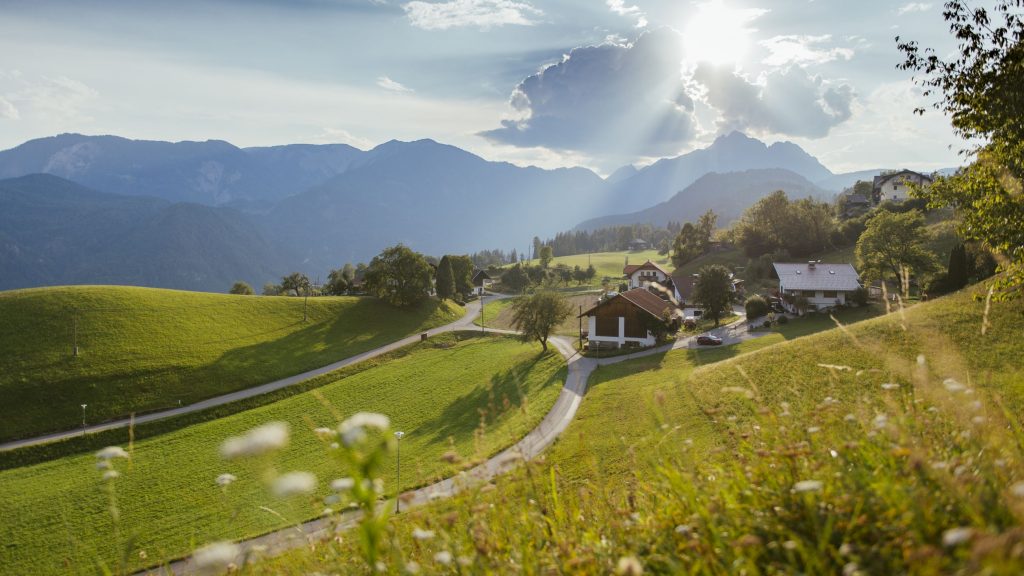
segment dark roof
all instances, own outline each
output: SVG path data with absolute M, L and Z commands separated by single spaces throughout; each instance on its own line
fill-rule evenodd
M 683 301 L 690 301 L 692 297 L 695 281 L 693 274 L 683 273 L 678 270 L 671 276 L 676 289 Z
M 845 201 L 849 204 L 869 204 L 870 200 L 865 195 L 861 194 L 850 194 Z
M 626 265 L 623 270 L 624 276 L 629 276 L 638 270 L 647 269 L 660 271 L 664 275 L 668 276 L 671 274 L 657 264 L 649 260 L 643 264 L 637 265 Z
M 485 270 L 479 270 L 474 274 L 473 279 L 475 281 L 478 279 L 493 279 L 489 275 Z
M 613 301 L 618 298 L 622 298 L 654 317 L 658 319 L 663 319 L 663 312 L 667 309 L 672 309 L 672 305 L 645 288 L 636 288 L 634 289 L 620 293 L 613 297 L 599 303 L 590 309 L 583 312 L 579 317 L 588 316 L 595 310 L 608 303 Z

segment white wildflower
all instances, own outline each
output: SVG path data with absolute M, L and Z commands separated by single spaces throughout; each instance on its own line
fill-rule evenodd
M 121 474 L 115 470 L 108 470 L 102 475 L 102 479 L 106 481 L 112 480 L 118 478 Z
M 229 473 L 224 473 L 219 475 L 216 479 L 216 483 L 218 486 L 225 487 L 237 480 L 236 476 Z
M 885 428 L 888 424 L 888 417 L 884 414 L 878 414 L 873 421 L 873 426 L 877 429 L 881 429 Z
M 256 456 L 286 446 L 289 440 L 289 428 L 287 423 L 281 422 L 271 422 L 253 429 L 241 436 L 231 437 L 224 441 L 221 447 L 221 453 L 224 458 L 231 459 L 243 456 Z
M 385 430 L 390 427 L 390 419 L 383 414 L 367 412 L 358 412 L 341 423 L 339 431 L 343 433 L 347 430 L 354 428 L 375 428 L 381 430 Z
M 435 562 L 445 565 L 448 565 L 452 562 L 453 558 L 452 554 L 448 550 L 443 550 L 436 553 L 434 557 Z
M 226 568 L 240 557 L 241 550 L 236 544 L 228 542 L 216 542 L 198 549 L 193 554 L 193 560 L 196 566 L 202 570 L 221 570 Z
M 114 458 L 129 458 L 129 454 L 123 448 L 116 446 L 109 446 L 99 451 L 95 454 L 96 458 L 100 460 L 110 460 Z
M 837 458 L 839 454 L 838 453 L 836 450 L 830 448 L 829 453 L 832 458 Z
M 675 527 L 675 533 L 682 535 L 687 535 L 691 533 L 692 529 L 689 525 L 681 524 Z
M 949 392 L 954 393 L 961 392 L 967 389 L 965 385 L 956 380 L 951 378 L 948 378 L 943 381 L 943 385 Z
M 95 463 L 95 468 L 100 471 L 112 469 L 112 466 L 109 461 L 105 460 L 101 460 Z
M 804 480 L 796 483 L 793 487 L 794 492 L 800 493 L 809 492 L 817 492 L 821 490 L 823 485 L 821 481 L 813 480 Z
M 808 427 L 806 431 L 810 434 L 814 434 L 820 432 L 820 427 L 814 426 L 810 427 Z
M 852 422 L 856 421 L 856 417 L 853 413 L 848 413 L 848 414 L 844 416 L 844 421 L 851 422 Z
M 405 568 L 406 572 L 410 574 L 418 574 L 420 570 L 420 566 L 417 562 L 413 561 L 406 562 Z
M 340 448 L 340 444 L 337 442 L 333 442 L 329 445 L 329 449 L 334 450 L 336 450 Z
M 894 383 L 889 382 L 881 384 L 881 388 L 884 390 L 894 390 L 899 388 L 901 386 L 897 383 Z
M 349 477 L 339 478 L 332 481 L 330 485 L 332 491 L 336 492 L 340 492 L 352 489 L 354 487 L 355 483 L 353 479 Z
M 419 540 L 428 540 L 434 538 L 435 534 L 434 531 L 421 529 L 417 527 L 413 529 L 412 535 L 414 539 Z
M 644 573 L 642 566 L 639 560 L 633 556 L 626 556 L 619 559 L 615 573 L 620 576 L 639 576 Z
M 317 481 L 315 475 L 309 472 L 301 471 L 294 471 L 285 474 L 275 479 L 272 486 L 272 490 L 275 496 L 280 497 L 286 497 L 301 494 L 308 494 L 315 490 Z
M 919 354 L 916 359 L 917 363 L 919 367 L 924 367 L 926 364 L 926 360 L 924 355 L 923 354 Z
M 790 540 L 786 540 L 788 541 L 783 542 L 783 548 L 787 550 L 792 550 L 790 551 L 797 549 L 798 545 L 796 541 Z
M 956 528 L 948 529 L 943 533 L 942 540 L 943 546 L 948 547 L 954 547 L 967 542 L 974 536 L 974 530 L 969 527 L 958 527 Z
M 322 438 L 328 438 L 332 437 L 336 432 L 330 428 L 324 427 L 318 427 L 314 429 L 314 433 L 318 436 Z
M 859 567 L 855 562 L 849 562 L 843 566 L 843 570 L 842 572 L 843 576 L 855 576 L 860 574 Z
M 342 444 L 347 447 L 350 447 L 363 441 L 366 436 L 365 430 L 360 427 L 354 427 L 341 432 L 341 436 Z
M 1024 499 L 1024 481 L 1013 484 L 1010 488 L 1010 493 L 1015 497 Z

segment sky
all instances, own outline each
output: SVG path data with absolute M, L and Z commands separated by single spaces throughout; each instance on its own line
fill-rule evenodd
M 925 170 L 959 165 L 962 145 L 938 111 L 916 116 L 913 109 L 926 103 L 906 72 L 895 68 L 901 60 L 894 38 L 914 39 L 946 56 L 955 50 L 937 2 L 810 0 L 758 2 L 745 0 L 186 0 L 4 0 L 0 5 L 0 150 L 28 140 L 68 132 L 158 140 L 225 140 L 239 146 L 343 142 L 366 150 L 385 141 L 427 138 L 458 146 L 490 160 L 545 167 L 586 166 L 605 176 L 624 164 L 642 165 L 709 145 L 716 136 L 736 129 L 767 142 L 794 141 L 835 172 L 903 167 Z

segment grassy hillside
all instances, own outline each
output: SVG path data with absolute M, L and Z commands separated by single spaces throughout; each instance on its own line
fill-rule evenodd
M 447 550 L 478 572 L 561 572 L 607 574 L 634 562 L 647 573 L 905 573 L 924 574 L 971 573 L 1016 574 L 1024 570 L 1024 363 L 1019 335 L 1024 332 L 1024 302 L 985 304 L 964 292 L 882 317 L 792 340 L 778 333 L 728 348 L 676 352 L 600 368 L 573 424 L 541 463 L 474 493 L 412 513 L 393 525 L 403 560 L 417 562 L 425 573 L 447 573 L 447 567 L 433 558 L 436 551 Z M 300 574 L 315 570 L 364 572 L 357 550 L 343 543 L 266 562 L 249 572 L 256 574 Z M 424 543 L 410 538 L 413 526 L 436 530 L 437 538 Z
M 572 268 L 576 266 L 586 269 L 589 265 L 593 265 L 597 271 L 593 283 L 598 286 L 605 276 L 614 279 L 622 278 L 627 257 L 630 264 L 641 264 L 648 260 L 656 263 L 671 271 L 671 262 L 668 256 L 659 255 L 656 249 L 636 252 L 632 251 L 606 252 L 555 257 L 552 261 L 551 267 L 563 264 Z M 529 263 L 536 265 L 539 261 L 535 259 Z
M 86 420 L 91 424 L 134 413 L 172 407 L 299 373 L 383 345 L 415 332 L 455 320 L 463 311 L 453 305 L 431 302 L 414 311 L 398 310 L 371 299 L 332 296 L 308 300 L 308 321 L 303 322 L 303 302 L 299 298 L 239 296 L 126 287 L 82 286 L 0 292 L 0 387 L 0 441 L 81 426 L 83 404 L 87 404 Z M 76 329 L 80 356 L 71 355 Z
M 581 305 L 584 311 L 595 305 L 599 294 L 594 292 L 589 293 L 566 295 L 565 299 L 569 303 L 572 313 L 560 325 L 556 327 L 553 333 L 568 336 L 575 337 L 579 336 L 579 321 L 577 317 Z M 513 314 L 512 305 L 516 299 L 509 298 L 490 304 L 486 304 L 483 319 L 486 326 L 490 328 L 509 329 L 515 329 L 512 324 Z M 587 330 L 586 318 L 584 318 L 583 330 Z M 475 324 L 480 325 L 480 318 L 476 319 Z
M 460 343 L 450 334 L 342 372 L 348 376 L 320 388 L 273 404 L 136 443 L 130 461 L 117 461 L 121 476 L 112 482 L 102 482 L 91 453 L 0 473 L 0 565 L 5 573 L 37 574 L 94 573 L 97 560 L 116 566 L 116 552 L 132 538 L 136 538 L 128 562 L 134 568 L 187 552 L 195 542 L 251 536 L 319 515 L 324 505 L 319 499 L 275 500 L 260 482 L 271 471 L 311 470 L 320 479 L 317 495 L 327 495 L 326 483 L 346 473 L 328 458 L 327 448 L 312 430 L 318 426 L 331 426 L 357 411 L 378 411 L 391 416 L 394 427 L 408 433 L 402 444 L 402 484 L 405 489 L 454 473 L 471 460 L 487 456 L 517 440 L 538 423 L 557 397 L 565 377 L 564 362 L 556 352 L 541 354 L 539 344 L 523 344 L 506 337 L 482 337 L 462 333 Z M 223 440 L 271 420 L 290 423 L 292 446 L 275 457 L 252 462 L 224 461 L 217 452 Z M 213 481 L 221 473 L 233 473 L 238 479 L 225 493 Z M 394 492 L 394 461 L 385 462 L 386 491 Z M 110 519 L 108 495 L 116 498 L 121 520 L 115 526 Z

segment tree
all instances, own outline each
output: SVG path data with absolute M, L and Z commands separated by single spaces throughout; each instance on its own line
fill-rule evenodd
M 596 274 L 596 270 L 594 266 L 590 264 L 585 271 L 585 278 L 587 282 L 592 281 Z
M 415 306 L 427 298 L 432 282 L 432 269 L 424 256 L 400 244 L 386 249 L 372 260 L 365 272 L 365 283 L 367 291 L 393 306 L 404 307 Z
M 473 278 L 474 265 L 470 257 L 465 255 L 457 256 L 450 255 L 448 257 L 451 263 L 455 292 L 462 295 L 464 298 L 470 295 L 473 291 L 472 276 Z
M 745 311 L 748 320 L 759 318 L 768 314 L 770 310 L 768 303 L 762 296 L 756 294 L 747 298 L 745 302 Z
M 437 271 L 435 281 L 435 288 L 438 298 L 443 300 L 448 299 L 452 299 L 456 292 L 454 276 L 452 268 L 451 259 L 446 255 L 441 258 Z
M 501 277 L 502 289 L 510 291 L 514 293 L 521 293 L 530 285 L 530 279 L 526 272 L 520 264 L 516 264 L 504 272 Z
M 280 285 L 281 292 L 285 294 L 299 296 L 305 293 L 310 288 L 311 284 L 307 276 L 299 272 L 294 272 L 289 275 L 282 278 Z
M 948 291 L 955 291 L 960 289 L 967 285 L 968 281 L 968 264 L 966 248 L 962 243 L 959 243 L 951 249 L 947 269 L 945 286 Z
M 323 288 L 324 293 L 331 295 L 344 295 L 350 287 L 350 280 L 345 277 L 344 269 L 338 269 L 336 270 L 330 270 L 327 282 Z
M 836 226 L 832 208 L 829 204 L 808 198 L 790 202 L 784 191 L 779 190 L 763 198 L 746 210 L 740 220 L 732 229 L 730 234 L 735 242 L 742 247 L 747 256 L 752 258 L 776 251 L 785 250 L 798 257 L 806 256 L 829 248 Z
M 540 259 L 540 266 L 545 269 L 549 267 L 550 264 L 553 259 L 553 250 L 551 246 L 544 245 L 540 249 L 539 257 Z
M 925 243 L 929 236 L 923 217 L 918 211 L 912 211 L 901 214 L 885 211 L 876 211 L 875 215 L 868 221 L 866 229 L 856 244 L 855 255 L 859 267 L 863 275 L 881 280 L 895 278 L 902 292 L 906 292 L 905 282 L 913 272 L 919 275 L 927 275 L 936 269 L 937 263 L 934 255 L 926 249 Z
M 521 337 L 524 341 L 537 340 L 542 344 L 542 348 L 547 352 L 547 341 L 552 330 L 567 318 L 572 312 L 571 305 L 557 292 L 541 290 L 531 295 L 520 297 L 513 305 L 513 326 L 521 333 Z
M 696 224 L 688 223 L 683 224 L 673 242 L 672 249 L 672 259 L 674 266 L 678 268 L 706 253 L 709 249 L 717 221 L 717 215 L 711 210 L 707 210 L 698 220 Z
M 268 282 L 263 285 L 262 291 L 262 295 L 267 296 L 277 296 L 281 294 L 281 287 L 272 283 Z
M 716 328 L 724 313 L 731 308 L 732 300 L 732 280 L 728 269 L 720 265 L 708 265 L 701 268 L 694 287 L 694 299 L 702 308 L 706 316 L 714 319 Z
M 230 294 L 243 295 L 253 295 L 254 291 L 252 287 L 247 283 L 243 281 L 235 282 L 229 291 Z
M 356 268 L 350 263 L 346 263 L 341 270 L 341 276 L 345 281 L 348 286 L 352 285 L 356 279 Z
M 976 161 L 952 176 L 937 178 L 930 187 L 914 192 L 934 207 L 953 206 L 960 218 L 959 227 L 962 237 L 981 241 L 1005 259 L 1000 267 L 1007 274 L 995 283 L 997 299 L 1017 297 L 1024 293 L 1024 196 L 1024 104 L 1020 88 L 1024 74 L 1024 0 L 1007 0 L 996 3 L 991 12 L 983 7 L 973 7 L 963 0 L 946 1 L 943 15 L 949 26 L 950 35 L 956 38 L 959 53 L 943 60 L 932 48 L 921 49 L 916 41 L 896 41 L 906 59 L 898 68 L 913 71 L 915 83 L 924 88 L 924 96 L 939 96 L 931 106 L 949 116 L 955 132 L 967 141 L 981 143 L 963 153 Z M 924 108 L 916 108 L 915 113 L 924 114 Z

